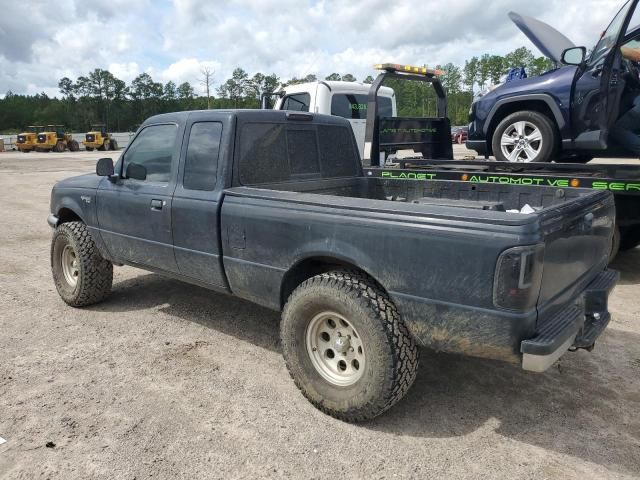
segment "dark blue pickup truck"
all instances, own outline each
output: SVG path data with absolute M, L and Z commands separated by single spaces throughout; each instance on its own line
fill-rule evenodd
M 613 230 L 614 206 L 611 192 L 531 186 L 412 181 L 400 178 L 374 178 L 364 175 L 349 121 L 336 117 L 281 111 L 200 111 L 159 115 L 146 120 L 114 166 L 112 159 L 100 159 L 95 173 L 67 179 L 54 185 L 48 222 L 54 229 L 51 250 L 52 276 L 61 298 L 71 306 L 81 307 L 105 300 L 111 291 L 114 265 L 131 265 L 251 301 L 282 312 L 281 333 L 283 355 L 295 383 L 313 404 L 330 415 L 349 421 L 367 420 L 387 410 L 405 394 L 415 379 L 418 360 L 417 344 L 442 351 L 514 362 L 526 370 L 543 371 L 570 348 L 591 348 L 609 321 L 607 298 L 618 277 L 606 267 Z

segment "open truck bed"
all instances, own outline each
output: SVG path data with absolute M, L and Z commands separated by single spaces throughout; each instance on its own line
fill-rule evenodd
M 240 204 L 251 211 L 242 223 L 252 231 L 251 235 L 267 241 L 265 216 L 272 217 L 263 207 L 267 204 L 271 212 L 277 211 L 281 230 L 286 233 L 268 246 L 269 251 L 280 251 L 275 260 L 284 266 L 300 239 L 327 239 L 339 255 L 354 255 L 353 244 L 359 245 L 356 262 L 381 283 L 399 306 L 407 326 L 419 343 L 440 350 L 520 362 L 525 366 L 526 345 L 534 345 L 543 325 L 550 322 L 566 332 L 550 342 L 546 338 L 546 360 L 555 361 L 558 348 L 572 336 L 580 344 L 578 329 L 586 334 L 593 326 L 580 308 L 571 306 L 591 282 L 600 281 L 612 286 L 615 279 L 598 280 L 607 265 L 613 227 L 614 206 L 612 196 L 606 191 L 492 184 L 479 185 L 452 181 L 413 182 L 365 176 L 353 178 L 295 181 L 227 189 L 225 205 L 234 205 L 233 215 L 237 220 Z M 537 275 L 534 296 L 511 308 L 496 308 L 496 298 L 501 295 L 498 278 L 500 259 L 514 244 L 528 250 L 533 265 L 526 275 Z M 258 259 L 244 250 L 241 255 L 243 264 Z M 558 325 L 556 315 L 569 309 L 573 312 Z M 526 204 L 533 208 L 533 214 L 507 212 L 522 209 Z M 536 368 L 547 367 L 546 361 L 538 361 Z M 261 285 L 275 285 L 274 281 L 261 280 Z

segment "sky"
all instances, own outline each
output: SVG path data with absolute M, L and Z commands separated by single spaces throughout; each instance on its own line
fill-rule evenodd
M 622 4 L 622 0 L 460 0 L 445 2 L 438 0 L 223 0 L 55 0 L 2 0 L 0 19 L 0 96 L 6 92 L 34 94 L 44 92 L 51 96 L 59 96 L 57 82 L 65 75 L 73 80 L 97 68 L 107 69 L 128 83 L 140 73 L 147 72 L 157 81 L 191 82 L 201 95 L 200 71 L 204 66 L 214 71 L 214 88 L 223 82 L 238 65 L 248 72 L 276 73 L 283 80 L 312 73 L 324 77 L 333 72 L 354 74 L 358 80 L 374 74 L 373 63 L 387 62 L 436 66 L 450 62 L 463 65 L 465 59 L 485 53 L 504 54 L 524 45 L 538 54 L 535 48 L 507 17 L 509 11 L 536 17 L 556 27 L 576 44 L 591 47 Z

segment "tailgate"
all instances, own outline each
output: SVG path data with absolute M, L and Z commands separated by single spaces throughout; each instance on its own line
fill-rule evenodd
M 615 205 L 612 193 L 602 191 L 590 193 L 554 207 L 546 209 L 542 212 L 541 223 L 545 244 L 544 265 L 542 281 L 538 305 L 543 306 L 554 299 L 554 297 L 574 288 L 582 288 L 602 270 L 608 262 L 615 219 Z

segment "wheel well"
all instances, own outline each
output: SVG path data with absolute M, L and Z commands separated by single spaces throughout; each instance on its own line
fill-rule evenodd
M 58 224 L 61 224 L 76 221 L 83 221 L 75 212 L 70 209 L 66 208 L 61 208 L 57 215 L 59 220 Z
M 520 111 L 535 111 L 545 115 L 552 123 L 554 127 L 558 130 L 556 119 L 547 103 L 541 100 L 529 100 L 527 101 L 506 103 L 499 107 L 491 120 L 489 127 L 487 131 L 486 140 L 489 153 L 492 153 L 492 140 L 495 130 L 500 122 L 510 114 Z
M 361 268 L 347 261 L 331 257 L 312 257 L 303 260 L 293 266 L 285 275 L 281 284 L 281 294 L 280 305 L 283 309 L 288 298 L 295 289 L 302 283 L 308 279 L 317 275 L 338 269 L 343 269 L 360 272 L 368 276 L 377 287 L 386 292 L 383 286 L 369 274 Z

